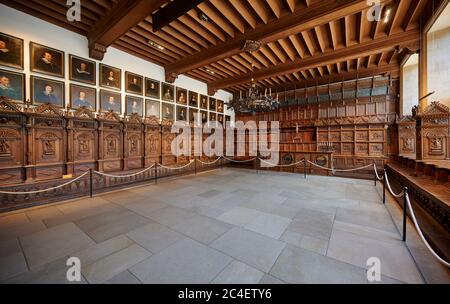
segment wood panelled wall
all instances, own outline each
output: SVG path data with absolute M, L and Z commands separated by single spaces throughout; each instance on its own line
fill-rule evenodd
M 73 112 L 67 112 L 48 104 L 33 109 L 26 106 L 22 109 L 17 105 L 5 99 L 0 99 L 0 186 L 8 185 L 27 184 L 40 181 L 61 179 L 65 175 L 79 176 L 90 169 L 94 169 L 103 172 L 119 172 L 146 168 L 157 162 L 167 166 L 186 163 L 190 161 L 191 157 L 177 157 L 171 154 L 171 143 L 176 134 L 171 133 L 172 121 L 160 121 L 156 118 L 147 118 L 143 120 L 135 114 L 122 119 L 114 112 L 102 113 L 97 117 L 89 110 L 81 108 Z M 202 155 L 201 160 L 208 161 L 208 157 Z
M 398 111 L 398 93 L 399 85 L 398 80 L 387 77 L 373 77 L 373 78 L 318 87 L 308 88 L 283 93 L 279 98 L 282 105 L 280 109 L 253 115 L 239 115 L 236 120 L 251 121 L 280 121 L 281 132 L 280 137 L 280 152 L 283 156 L 287 153 L 310 152 L 332 152 L 334 165 L 337 168 L 352 168 L 375 162 L 382 165 L 390 154 L 398 154 L 396 118 Z

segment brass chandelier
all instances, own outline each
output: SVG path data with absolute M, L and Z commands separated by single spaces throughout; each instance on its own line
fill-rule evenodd
M 250 54 L 252 61 L 251 67 L 252 69 L 252 75 L 250 87 L 244 96 L 241 90 L 239 96 L 235 96 L 232 100 L 227 103 L 228 108 L 233 110 L 237 113 L 252 113 L 269 111 L 273 110 L 278 109 L 280 104 L 278 98 L 274 98 L 271 93 L 271 89 L 269 89 L 269 94 L 267 94 L 267 90 L 266 88 L 263 95 L 254 80 L 254 59 L 253 52 L 257 51 L 261 46 L 261 42 L 255 41 L 247 40 L 242 50 Z

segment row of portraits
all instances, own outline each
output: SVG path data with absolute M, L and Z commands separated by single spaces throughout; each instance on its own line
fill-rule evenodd
M 44 104 L 49 103 L 59 107 L 64 107 L 65 91 L 65 82 L 53 80 L 34 76 L 30 76 L 31 92 L 31 99 L 33 104 Z M 23 101 L 25 97 L 25 74 L 4 70 L 0 70 L 0 96 L 8 97 L 15 101 Z M 74 109 L 85 107 L 93 111 L 97 111 L 97 89 L 90 87 L 74 84 L 70 84 L 70 92 L 69 107 Z M 99 94 L 100 100 L 100 111 L 113 111 L 119 114 L 122 114 L 122 94 L 119 92 L 105 90 L 101 89 Z M 177 120 L 186 120 L 188 111 L 186 106 L 177 105 L 177 114 L 174 110 L 176 105 L 163 102 L 163 118 L 168 119 L 174 119 L 176 113 Z M 126 110 L 126 115 L 136 113 L 140 116 L 144 116 L 144 98 L 128 95 L 125 100 Z M 155 116 L 160 118 L 160 100 L 145 99 L 146 117 Z M 191 107 L 190 111 L 192 114 L 199 111 Z M 210 112 L 210 118 L 214 117 L 215 113 Z
M 165 83 L 126 71 L 125 74 L 125 91 L 130 94 L 143 95 L 150 98 L 161 99 L 165 101 L 197 107 L 211 111 L 224 112 L 224 102 L 181 88 Z M 64 78 L 65 72 L 64 62 L 65 52 L 32 42 L 30 42 L 30 71 L 33 72 L 57 77 Z M 24 43 L 22 39 L 2 33 L 0 33 L 0 64 L 8 67 L 20 69 L 24 69 L 24 62 L 23 53 Z M 69 54 L 69 79 L 73 81 L 84 83 L 92 85 L 96 85 L 96 62 Z M 99 80 L 101 87 L 120 91 L 122 88 L 122 70 L 118 68 L 110 66 L 100 63 Z

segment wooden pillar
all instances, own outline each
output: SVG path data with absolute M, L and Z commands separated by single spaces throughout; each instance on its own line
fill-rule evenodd
M 423 28 L 421 28 L 420 44 L 419 61 L 419 78 L 418 76 L 419 84 L 419 98 L 421 98 L 428 93 L 427 78 L 428 80 L 427 73 L 427 33 L 423 32 Z M 419 111 L 422 112 L 424 111 L 428 104 L 427 99 L 424 99 L 419 102 Z

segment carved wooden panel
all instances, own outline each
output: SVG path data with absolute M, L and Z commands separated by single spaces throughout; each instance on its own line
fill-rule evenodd
M 143 168 L 144 164 L 144 146 L 143 127 L 141 119 L 139 118 L 138 114 L 134 114 L 129 116 L 124 124 L 124 138 L 125 142 L 124 161 L 124 170 Z
M 412 118 L 408 117 L 403 117 L 398 123 L 398 130 L 399 152 L 400 155 L 411 156 L 415 157 L 416 147 L 416 122 Z
M 68 136 L 69 140 L 68 144 L 69 150 L 69 154 L 68 152 L 69 160 L 68 173 L 72 173 L 76 175 L 82 174 L 90 169 L 97 169 L 96 164 L 98 149 L 97 145 L 98 141 L 97 123 L 94 119 L 93 113 L 88 109 L 84 108 L 79 108 L 68 121 L 68 128 L 69 132 Z
M 437 160 L 450 158 L 449 145 L 450 112 L 449 108 L 437 102 L 432 102 L 418 118 L 420 119 L 420 134 L 417 134 L 421 137 L 422 153 L 423 160 L 431 159 L 429 160 L 437 159 Z

